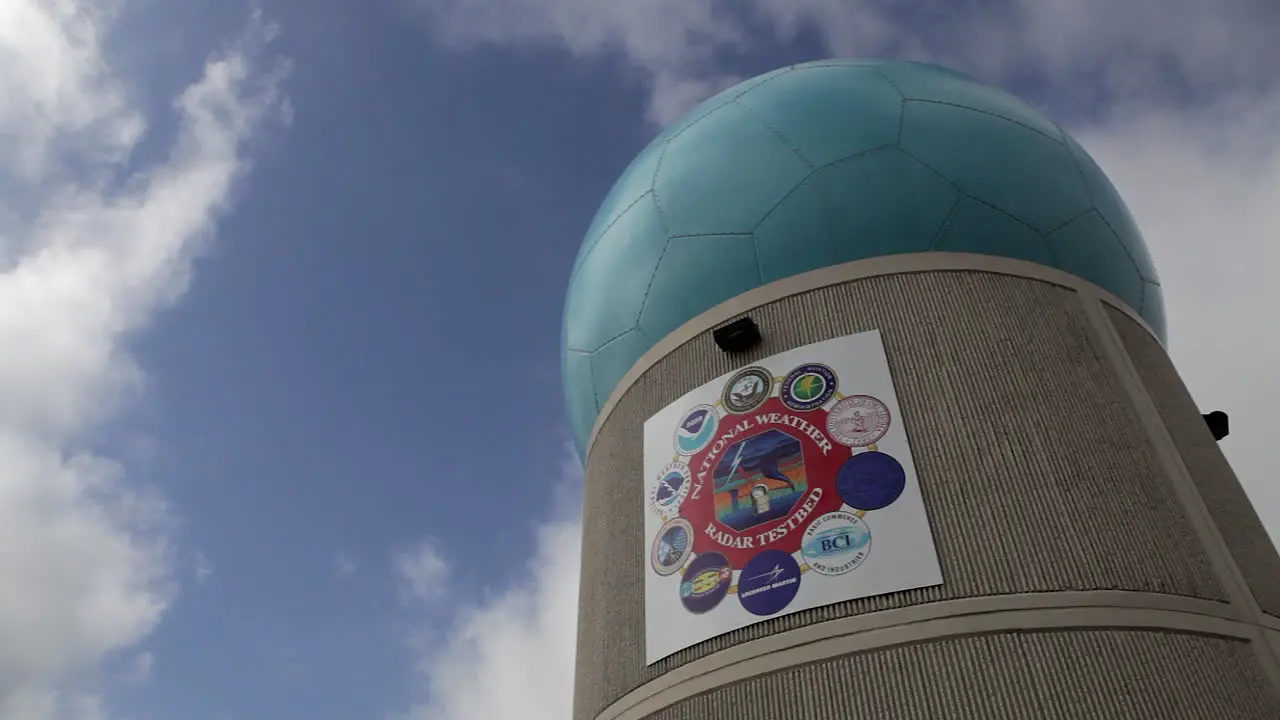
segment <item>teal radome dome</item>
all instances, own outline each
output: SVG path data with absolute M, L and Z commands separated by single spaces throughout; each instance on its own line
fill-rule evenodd
M 570 421 L 581 453 L 603 404 L 628 370 L 655 343 L 697 315 L 737 295 L 779 279 L 827 266 L 879 256 L 935 250 L 986 254 L 1030 261 L 1066 271 L 1112 292 L 1142 316 L 1163 341 L 1165 329 L 1161 288 L 1145 242 L 1117 191 L 1089 154 L 1055 123 L 1010 94 L 949 70 L 912 62 L 835 60 L 791 66 L 745 81 L 705 101 L 667 129 L 635 158 L 604 200 L 587 233 L 572 270 L 563 324 L 563 373 Z

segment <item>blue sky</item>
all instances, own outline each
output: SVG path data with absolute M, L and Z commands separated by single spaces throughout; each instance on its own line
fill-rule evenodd
M 726 83 L 784 64 L 838 54 L 925 58 L 968 70 L 1020 93 L 1068 124 L 1114 177 L 1145 230 L 1168 289 L 1172 350 L 1195 394 L 1236 418 L 1227 450 L 1272 530 L 1280 530 L 1280 492 L 1263 480 L 1278 469 L 1259 430 L 1280 422 L 1280 386 L 1271 374 L 1280 343 L 1246 334 L 1280 304 L 1266 272 L 1276 266 L 1280 143 L 1269 130 L 1280 115 L 1272 8 L 1246 0 L 1216 8 L 1136 2 L 1109 16 L 1094 2 L 898 5 L 757 0 L 737 6 L 666 0 L 634 6 L 579 0 L 420 0 L 121 3 L 113 14 L 91 2 L 10 0 L 0 18 L 0 85 L 0 305 L 0 464 L 16 469 L 0 479 L 0 720 L 326 718 L 470 719 L 508 716 L 513 698 L 539 720 L 567 717 L 577 581 L 577 466 L 568 442 L 559 372 L 560 313 L 569 270 L 582 234 L 613 179 L 664 122 Z
M 566 449 L 558 360 L 559 314 L 568 268 L 602 188 L 646 139 L 640 92 L 616 84 L 604 69 L 578 68 L 565 58 L 529 58 L 493 53 L 453 55 L 425 44 L 423 31 L 389 8 L 370 11 L 336 3 L 324 22 L 272 12 L 283 31 L 271 49 L 294 62 L 286 87 L 295 115 L 286 131 L 268 132 L 242 197 L 181 303 L 136 342 L 138 357 L 149 370 L 150 388 L 132 429 L 153 441 L 156 453 L 139 471 L 163 486 L 170 503 L 186 510 L 181 535 L 185 548 L 204 557 L 213 572 L 179 602 L 148 643 L 157 659 L 152 690 L 135 702 L 157 717 L 371 717 L 409 703 L 408 648 L 397 645 L 414 616 L 403 608 L 391 560 L 430 535 L 438 552 L 460 560 L 442 580 L 463 596 L 496 586 L 528 557 L 537 522 L 548 517 Z M 206 47 L 238 28 L 243 12 L 221 34 L 193 41 Z M 608 132 L 577 133 L 586 118 L 609 125 Z

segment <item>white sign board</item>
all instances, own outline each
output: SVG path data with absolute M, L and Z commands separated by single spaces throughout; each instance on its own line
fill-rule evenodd
M 907 438 L 879 331 L 871 331 L 818 343 L 778 354 L 697 388 L 651 417 L 644 425 L 646 655 L 648 664 L 705 640 L 766 619 L 841 601 L 941 584 L 942 577 Z

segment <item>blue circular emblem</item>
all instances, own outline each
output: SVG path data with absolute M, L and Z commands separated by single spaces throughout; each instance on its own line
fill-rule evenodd
M 732 569 L 727 559 L 720 553 L 711 552 L 697 556 L 689 565 L 682 577 L 680 588 L 680 597 L 684 606 L 689 612 L 697 614 L 705 613 L 715 608 L 727 594 L 732 578 Z
M 801 575 L 800 567 L 793 555 L 777 549 L 768 549 L 751 558 L 741 571 L 738 582 L 738 597 L 744 609 L 757 616 L 773 615 L 784 609 L 795 597 L 800 587 Z
M 837 491 L 844 503 L 853 508 L 868 511 L 884 508 L 896 501 L 905 488 L 905 471 L 900 463 L 890 455 L 875 450 L 857 454 L 845 461 L 838 472 L 836 481 Z
M 678 454 L 686 456 L 692 456 L 707 446 L 715 436 L 718 428 L 719 417 L 715 409 L 708 405 L 698 405 L 688 411 L 683 417 L 676 430 L 675 439 L 675 448 Z
M 669 521 L 659 530 L 651 551 L 651 564 L 655 572 L 661 576 L 668 576 L 677 572 L 692 553 L 694 535 L 691 523 L 683 518 L 678 517 Z
M 690 468 L 685 462 L 675 461 L 663 468 L 655 486 L 651 490 L 649 498 L 650 508 L 659 515 L 665 518 L 670 518 L 676 515 L 689 492 L 692 478 Z
M 825 365 L 810 362 L 795 368 L 785 377 L 780 387 L 779 396 L 783 404 L 790 409 L 801 412 L 813 410 L 822 406 L 833 396 L 837 388 L 837 378 L 833 370 Z

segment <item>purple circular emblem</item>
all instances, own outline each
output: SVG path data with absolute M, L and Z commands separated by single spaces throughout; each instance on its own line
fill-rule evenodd
M 795 597 L 800 587 L 801 575 L 800 567 L 793 555 L 777 549 L 766 549 L 747 562 L 740 574 L 738 582 L 738 597 L 744 609 L 757 616 L 773 615 L 783 610 Z
M 876 451 L 867 451 L 855 455 L 844 462 L 837 474 L 837 492 L 844 503 L 853 508 L 868 511 L 884 508 L 896 501 L 905 488 L 905 470 L 897 460 L 888 454 Z
M 719 553 L 712 552 L 697 556 L 689 565 L 682 577 L 680 588 L 681 601 L 689 612 L 697 614 L 705 613 L 715 608 L 726 596 L 732 580 L 732 568 L 725 556 Z

